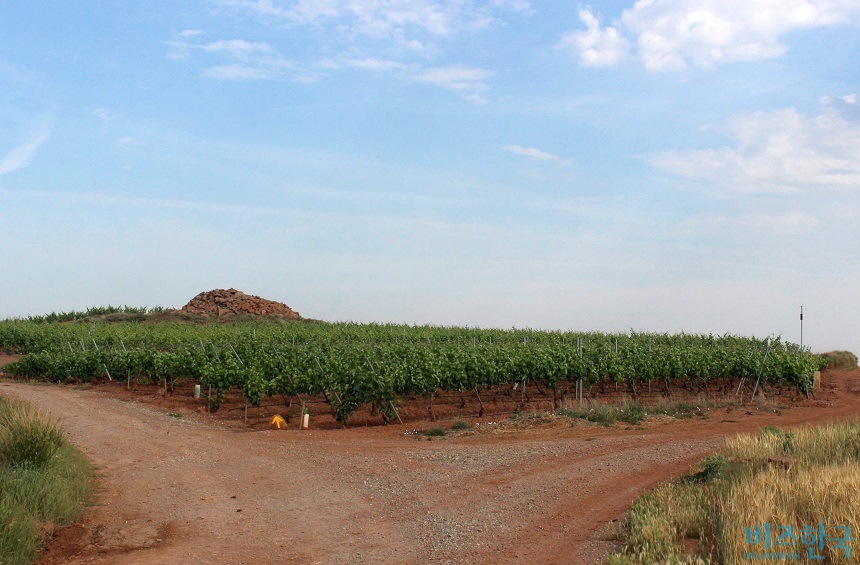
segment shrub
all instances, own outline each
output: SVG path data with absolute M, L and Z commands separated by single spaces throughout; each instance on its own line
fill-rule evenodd
M 645 406 L 638 403 L 630 403 L 623 408 L 618 418 L 620 420 L 630 424 L 639 424 L 643 421 L 646 414 Z
M 823 354 L 827 361 L 826 368 L 842 370 L 853 370 L 857 368 L 858 364 L 858 357 L 853 353 L 846 351 L 831 351 Z

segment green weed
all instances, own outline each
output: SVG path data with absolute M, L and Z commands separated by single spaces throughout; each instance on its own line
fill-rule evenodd
M 91 500 L 93 479 L 90 464 L 81 453 L 63 439 L 62 430 L 55 420 L 24 403 L 0 396 L 0 563 L 9 565 L 28 564 L 33 562 L 44 541 L 41 536 L 47 534 L 45 525 L 61 526 L 70 524 L 77 520 L 84 507 Z

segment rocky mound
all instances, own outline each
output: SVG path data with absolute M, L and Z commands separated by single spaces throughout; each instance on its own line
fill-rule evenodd
M 272 317 L 286 319 L 301 319 L 300 315 L 284 303 L 264 299 L 258 296 L 249 295 L 232 288 L 228 290 L 217 289 L 199 294 L 181 308 L 180 312 L 208 317 L 237 316 Z

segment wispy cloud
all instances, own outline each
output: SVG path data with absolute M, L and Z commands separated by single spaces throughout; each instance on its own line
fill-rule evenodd
M 672 0 L 638 0 L 611 26 L 601 27 L 589 8 L 580 8 L 579 15 L 586 28 L 565 35 L 559 46 L 570 48 L 584 65 L 599 66 L 615 64 L 621 60 L 626 35 L 636 42 L 641 59 L 646 68 L 653 71 L 682 71 L 690 65 L 708 67 L 727 62 L 757 60 L 782 56 L 787 48 L 780 39 L 789 33 L 805 29 L 856 23 L 860 14 L 860 3 L 855 0 L 838 1 L 824 0 L 690 0 L 683 2 Z
M 824 189 L 841 189 L 860 190 L 860 113 L 855 96 L 849 95 L 838 99 L 822 98 L 822 113 L 812 118 L 804 116 L 793 108 L 767 113 L 758 113 L 736 117 L 726 126 L 727 133 L 736 140 L 736 146 L 694 151 L 664 151 L 645 156 L 644 160 L 653 166 L 684 178 L 702 182 L 717 188 L 739 192 L 782 194 Z
M 333 69 L 350 68 L 376 72 L 407 71 L 415 67 L 410 65 L 389 59 L 383 59 L 372 57 L 367 57 L 363 58 L 344 58 L 340 60 L 328 60 L 320 62 L 319 65 L 324 68 Z
M 196 43 L 190 40 L 200 34 L 183 35 L 185 31 L 178 37 L 166 43 L 171 48 L 168 57 L 178 61 L 190 59 L 193 53 L 204 53 L 209 60 L 213 57 L 221 59 L 218 63 L 207 66 L 201 73 L 203 77 L 221 80 L 261 80 L 285 77 L 297 82 L 315 82 L 320 77 L 318 73 L 291 60 L 283 57 L 269 44 L 241 39 L 219 40 L 206 43 Z
M 223 0 L 218 3 L 223 8 L 253 14 L 266 19 L 274 18 L 310 25 L 335 27 L 351 35 L 398 39 L 423 34 L 440 37 L 460 32 L 486 28 L 498 21 L 498 12 L 527 12 L 531 9 L 530 3 L 524 0 L 493 0 L 486 2 L 455 0 L 299 0 L 291 2 L 275 2 L 271 0 Z
M 413 81 L 438 87 L 458 92 L 474 102 L 483 102 L 482 93 L 488 90 L 489 86 L 487 82 L 495 73 L 489 70 L 459 65 L 425 69 L 413 75 Z
M 220 40 L 200 46 L 202 50 L 210 52 L 222 52 L 227 53 L 235 57 L 247 57 L 256 53 L 267 53 L 271 51 L 271 47 L 268 44 L 251 42 L 243 40 Z
M 489 79 L 494 75 L 492 71 L 464 63 L 443 65 L 427 62 L 438 61 L 447 44 L 460 35 L 471 34 L 502 24 L 509 17 L 531 13 L 531 3 L 524 0 L 302 0 L 285 1 L 265 0 L 217 0 L 219 14 L 250 16 L 271 25 L 281 25 L 310 31 L 325 57 L 314 57 L 313 53 L 294 64 L 310 71 L 304 74 L 319 79 L 328 71 L 354 69 L 377 73 L 388 72 L 400 79 L 413 84 L 423 84 L 452 91 L 476 103 L 484 102 L 483 94 L 489 89 Z M 218 78 L 270 78 L 281 75 L 261 64 L 249 64 L 264 53 L 238 53 L 238 49 L 248 47 L 237 43 L 231 55 L 248 59 L 218 65 L 207 70 L 204 76 Z M 178 45 L 172 45 L 173 59 L 187 58 L 188 46 L 179 40 Z M 277 50 L 271 45 L 268 55 L 277 56 Z M 343 55 L 332 57 L 333 52 Z
M 534 148 L 523 147 L 518 145 L 507 145 L 502 147 L 503 150 L 526 157 L 533 160 L 547 162 L 553 162 L 562 166 L 568 166 L 572 163 L 569 160 L 554 154 L 550 153 Z
M 616 64 L 627 55 L 629 48 L 628 43 L 614 27 L 601 27 L 599 22 L 589 7 L 581 7 L 579 11 L 579 18 L 586 26 L 587 30 L 578 30 L 565 35 L 556 47 L 573 51 L 579 58 L 581 65 L 593 67 L 611 66 Z
M 325 59 L 315 63 L 320 70 L 335 71 L 345 69 L 353 69 L 376 73 L 387 73 L 404 82 L 422 84 L 453 91 L 474 102 L 485 103 L 482 94 L 490 89 L 489 80 L 496 75 L 494 71 L 462 65 L 453 65 L 442 67 L 425 67 L 416 63 L 405 63 L 394 60 L 371 57 L 355 58 L 344 57 L 339 59 Z
M 38 148 L 50 138 L 50 128 L 48 120 L 44 119 L 36 123 L 27 137 L 26 141 L 8 151 L 4 157 L 0 161 L 0 175 L 4 175 L 16 170 L 26 168 L 31 162 Z
M 256 80 L 269 79 L 278 76 L 276 72 L 269 68 L 254 67 L 237 64 L 231 64 L 229 65 L 218 65 L 207 68 L 202 72 L 202 76 L 222 80 Z

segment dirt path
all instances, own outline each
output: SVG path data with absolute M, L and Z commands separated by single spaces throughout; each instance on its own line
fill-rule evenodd
M 713 411 L 707 420 L 674 420 L 640 429 L 606 429 L 583 423 L 504 433 L 500 430 L 427 441 L 403 433 L 416 425 L 318 431 L 243 431 L 188 414 L 180 417 L 96 392 L 69 387 L 0 382 L 0 392 L 25 398 L 62 418 L 69 437 L 96 462 L 100 476 L 99 504 L 88 510 L 82 525 L 67 529 L 45 554 L 42 563 L 499 563 L 528 562 L 589 564 L 599 562 L 613 546 L 600 538 L 607 523 L 619 517 L 642 490 L 685 472 L 721 444 L 724 437 L 768 425 L 786 426 L 811 421 L 860 417 L 860 372 L 827 374 L 820 402 L 776 413 Z

